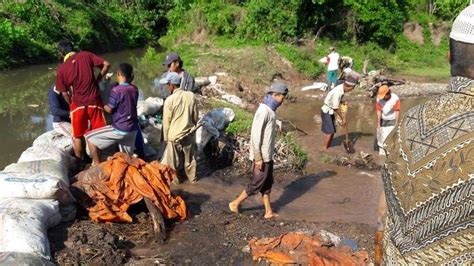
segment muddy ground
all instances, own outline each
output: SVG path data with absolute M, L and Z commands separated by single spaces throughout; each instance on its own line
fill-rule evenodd
M 84 211 L 80 211 L 75 222 L 61 224 L 48 232 L 54 261 L 59 264 L 89 264 L 114 265 L 127 263 L 131 265 L 168 264 L 225 264 L 249 265 L 252 260 L 247 244 L 249 239 L 274 236 L 291 231 L 305 231 L 318 233 L 322 229 L 333 233 L 344 239 L 350 239 L 356 242 L 359 248 L 367 249 L 372 255 L 373 225 L 359 223 L 329 222 L 314 222 L 310 216 L 306 219 L 301 214 L 287 215 L 282 208 L 293 200 L 287 196 L 284 202 L 277 199 L 274 206 L 278 212 L 282 211 L 280 217 L 274 220 L 265 220 L 258 199 L 253 198 L 243 206 L 241 214 L 236 215 L 227 211 L 227 202 L 243 188 L 249 178 L 234 175 L 235 171 L 227 167 L 212 173 L 195 185 L 183 184 L 175 188 L 175 192 L 183 196 L 190 210 L 191 218 L 185 222 L 168 225 L 168 238 L 163 244 L 154 238 L 151 220 L 144 205 L 133 206 L 130 210 L 134 218 L 133 224 L 97 224 L 90 221 Z M 284 187 L 306 184 L 308 177 L 289 176 L 281 172 L 276 175 L 276 195 L 281 194 L 279 190 Z
M 168 224 L 168 237 L 164 243 L 154 240 L 151 220 L 144 205 L 134 206 L 130 211 L 135 221 L 131 224 L 96 224 L 90 221 L 84 211 L 79 211 L 75 221 L 62 224 L 50 230 L 49 234 L 54 261 L 58 264 L 100 264 L 115 265 L 120 264 L 141 265 L 158 264 L 199 265 L 228 264 L 245 265 L 251 264 L 252 258 L 247 245 L 251 238 L 273 237 L 291 231 L 315 231 L 326 230 L 343 238 L 355 241 L 359 249 L 366 249 L 373 258 L 373 237 L 376 226 L 378 201 L 383 189 L 379 169 L 384 159 L 373 151 L 373 140 L 375 129 L 373 107 L 373 99 L 368 99 L 365 91 L 354 91 L 348 98 L 350 102 L 349 109 L 355 116 L 349 122 L 349 137 L 355 143 L 356 155 L 347 155 L 341 145 L 344 136 L 339 130 L 330 151 L 322 151 L 322 136 L 313 117 L 318 114 L 324 93 L 320 91 L 301 92 L 300 88 L 311 83 L 293 70 L 290 65 L 279 57 L 272 56 L 271 63 L 281 66 L 277 75 L 292 87 L 292 101 L 278 111 L 277 116 L 291 122 L 297 139 L 309 157 L 309 162 L 301 173 L 282 168 L 277 170 L 272 195 L 272 204 L 279 217 L 273 220 L 263 220 L 263 209 L 259 197 L 255 196 L 246 201 L 239 215 L 228 212 L 228 203 L 243 190 L 250 177 L 249 169 L 240 169 L 218 160 L 202 157 L 198 163 L 200 181 L 194 185 L 186 183 L 172 187 L 175 193 L 183 196 L 189 207 L 191 216 L 187 222 Z M 243 98 L 254 108 L 259 101 L 263 86 L 247 80 L 237 82 L 233 77 L 223 79 L 226 90 Z M 371 167 L 348 164 L 337 165 L 332 158 L 346 158 L 352 161 L 361 151 L 371 155 Z M 410 86 L 399 89 L 400 94 L 406 96 L 416 94 L 424 89 Z M 402 110 L 418 103 L 418 98 L 402 101 Z M 265 79 L 272 76 L 270 71 Z

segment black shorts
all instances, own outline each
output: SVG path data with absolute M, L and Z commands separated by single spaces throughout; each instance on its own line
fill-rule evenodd
M 264 167 L 263 172 L 255 168 L 255 164 L 252 165 L 253 172 L 253 176 L 251 181 L 248 185 L 246 189 L 247 196 L 253 195 L 259 192 L 263 195 L 266 194 L 270 194 L 273 183 L 273 161 L 268 162 L 264 162 Z
M 335 115 L 333 114 L 323 113 L 325 112 L 321 111 L 321 118 L 322 122 L 321 127 L 321 131 L 326 134 L 332 134 L 336 133 L 335 119 Z

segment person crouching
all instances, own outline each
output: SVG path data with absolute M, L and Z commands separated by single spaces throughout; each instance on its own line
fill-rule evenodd
M 112 125 L 106 126 L 89 132 L 85 135 L 93 161 L 93 165 L 98 165 L 100 162 L 100 151 L 114 145 L 118 145 L 121 152 L 124 152 L 130 155 L 134 154 L 135 139 L 139 128 L 137 116 L 137 105 L 139 92 L 136 86 L 131 83 L 134 77 L 133 72 L 133 67 L 129 64 L 123 63 L 119 65 L 116 77 L 118 85 L 112 88 L 108 102 L 104 107 L 105 111 L 112 114 Z

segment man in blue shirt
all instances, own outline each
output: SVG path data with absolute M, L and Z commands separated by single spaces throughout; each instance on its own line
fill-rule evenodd
M 139 92 L 136 86 L 131 83 L 133 79 L 133 67 L 127 63 L 123 63 L 118 66 L 117 79 L 118 85 L 112 88 L 108 103 L 104 107 L 105 111 L 112 114 L 112 125 L 97 129 L 89 132 L 85 135 L 93 161 L 93 165 L 98 165 L 100 162 L 100 151 L 113 145 L 118 144 L 120 151 L 133 155 L 135 146 L 135 139 L 139 128 L 137 116 L 137 104 Z
M 54 131 L 60 134 L 68 137 L 72 137 L 71 132 L 72 132 L 71 121 L 70 116 L 69 105 L 63 97 L 59 91 L 57 91 L 55 86 L 52 86 L 48 91 L 48 100 L 50 113 L 53 115 L 53 127 Z

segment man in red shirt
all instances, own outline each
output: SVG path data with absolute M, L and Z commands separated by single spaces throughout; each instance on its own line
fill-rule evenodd
M 72 133 L 74 140 L 74 148 L 75 156 L 80 159 L 82 158 L 83 149 L 82 138 L 87 131 L 105 126 L 106 124 L 103 112 L 103 104 L 100 97 L 98 83 L 107 73 L 110 67 L 110 63 L 98 56 L 90 52 L 85 51 L 75 52 L 72 49 L 72 43 L 68 40 L 61 40 L 58 44 L 58 49 L 60 54 L 63 59 L 63 63 L 57 68 L 56 83 L 56 88 L 70 105 L 70 112 L 72 128 Z M 102 69 L 97 77 L 94 73 L 94 68 Z

